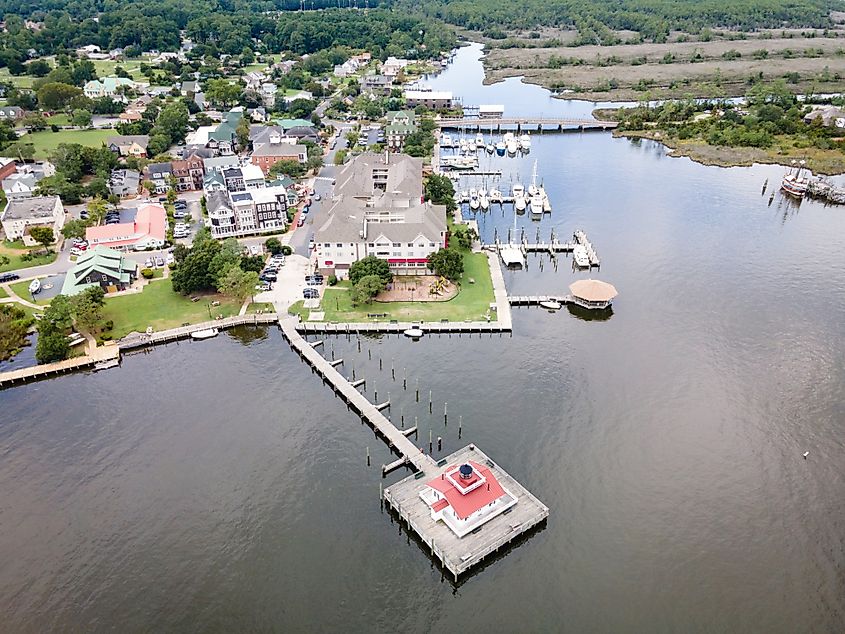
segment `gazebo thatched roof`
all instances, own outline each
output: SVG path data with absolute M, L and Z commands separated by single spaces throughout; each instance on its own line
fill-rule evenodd
M 587 279 L 574 281 L 570 286 L 570 292 L 576 297 L 589 302 L 608 302 L 618 295 L 616 288 L 611 284 L 599 280 Z

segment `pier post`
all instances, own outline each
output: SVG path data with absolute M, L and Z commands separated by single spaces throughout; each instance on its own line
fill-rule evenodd
M 379 370 L 382 371 L 383 367 L 383 362 L 381 357 L 379 357 Z
M 406 390 L 407 388 L 406 368 L 403 368 L 403 390 Z
M 400 418 L 401 426 L 404 430 L 404 406 L 401 406 L 400 411 Z
M 369 447 L 367 445 L 366 452 L 367 462 L 367 466 L 371 466 L 371 462 L 370 455 Z
M 355 367 L 353 363 L 352 368 L 352 380 L 355 381 L 356 379 Z M 365 385 L 365 389 L 366 391 L 366 387 Z
M 391 362 L 391 370 L 392 378 L 395 382 L 395 372 L 394 359 L 392 359 Z
M 460 415 L 459 418 L 459 426 L 458 430 L 459 432 L 458 437 L 460 440 L 462 433 L 462 415 Z
M 361 350 L 361 346 L 360 337 L 357 341 L 357 350 L 360 354 Z M 347 335 L 349 334 L 349 330 L 348 325 L 347 323 Z
M 429 444 L 430 454 L 434 453 L 433 452 L 432 432 L 431 428 L 429 431 Z
M 416 386 L 416 402 L 419 402 L 419 379 L 417 379 Z
M 429 410 L 431 414 L 432 412 L 432 391 L 430 388 L 429 401 Z
M 373 400 L 375 404 L 378 400 L 378 393 L 374 383 L 373 389 L 374 393 Z
M 442 437 L 440 436 L 437 437 L 438 451 L 441 451 L 442 449 Z
M 444 402 L 444 424 L 448 424 L 448 402 Z

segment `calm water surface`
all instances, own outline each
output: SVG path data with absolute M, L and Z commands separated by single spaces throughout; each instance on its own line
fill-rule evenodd
M 667 157 L 659 145 L 588 135 L 535 135 L 529 157 L 494 160 L 504 182 L 528 179 L 535 159 L 555 210 L 540 223 L 517 219 L 530 238 L 585 228 L 603 259 L 598 277 L 613 282 L 621 292 L 610 320 L 586 321 L 564 311 L 516 310 L 513 337 L 428 337 L 416 343 L 394 338 L 334 339 L 325 345 L 394 402 L 393 417 L 444 437 L 444 454 L 474 441 L 552 508 L 547 527 L 455 588 L 379 506 L 379 465 L 392 459 L 384 446 L 292 353 L 276 330 L 242 329 L 202 343 L 185 342 L 126 357 L 119 371 L 74 375 L 0 392 L 0 630 L 19 632 L 67 631 L 672 632 L 841 632 L 845 625 L 845 211 L 805 201 L 798 208 L 760 194 L 764 180 L 777 181 L 783 169 L 771 166 L 724 170 Z M 553 102 L 543 90 L 513 81 L 481 88 L 477 49 L 467 49 L 435 83 L 464 95 L 466 103 L 505 103 L 509 112 L 589 112 L 590 104 Z M 557 268 L 535 257 L 526 270 L 506 273 L 513 293 L 563 291 L 576 277 L 565 258 Z M 485 238 L 513 226 L 513 214 L 496 210 L 477 217 Z M 433 391 L 434 415 L 428 414 L 427 391 Z M 449 425 L 442 419 L 443 401 L 449 402 Z M 423 403 L 413 400 L 418 380 Z

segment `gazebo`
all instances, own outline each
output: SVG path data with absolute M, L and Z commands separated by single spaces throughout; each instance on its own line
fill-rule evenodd
M 603 309 L 607 308 L 611 305 L 612 301 L 617 295 L 617 290 L 613 285 L 599 280 L 586 279 L 576 281 L 569 286 L 573 303 L 584 308 L 591 309 Z

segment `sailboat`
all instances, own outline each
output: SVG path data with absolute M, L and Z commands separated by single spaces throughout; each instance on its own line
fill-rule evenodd
M 537 185 L 537 162 L 535 159 L 532 174 L 532 181 L 528 189 L 530 203 L 530 207 L 532 216 L 542 216 L 543 212 L 543 199 L 541 194 L 541 190 Z
M 484 147 L 485 145 L 485 141 L 482 133 L 479 131 L 476 135 L 475 139 L 475 143 L 476 147 L 480 149 Z
M 515 210 L 519 213 L 524 213 L 527 205 L 525 197 L 525 193 L 523 185 L 519 183 L 515 183 L 512 187 L 512 194 L 513 192 Z
M 490 201 L 489 202 L 487 191 L 483 189 L 481 189 L 478 194 L 480 208 L 485 211 L 489 209 Z
M 508 155 L 515 155 L 518 149 L 518 144 L 515 137 L 513 133 L 509 132 L 505 134 L 504 140 Z
M 451 137 L 449 133 L 444 133 L 441 137 L 441 141 L 440 143 L 441 147 L 447 148 L 451 148 L 453 146 L 453 142 Z
M 477 190 L 471 187 L 469 194 L 469 203 L 470 209 L 474 210 L 478 210 L 480 206 L 480 202 Z

